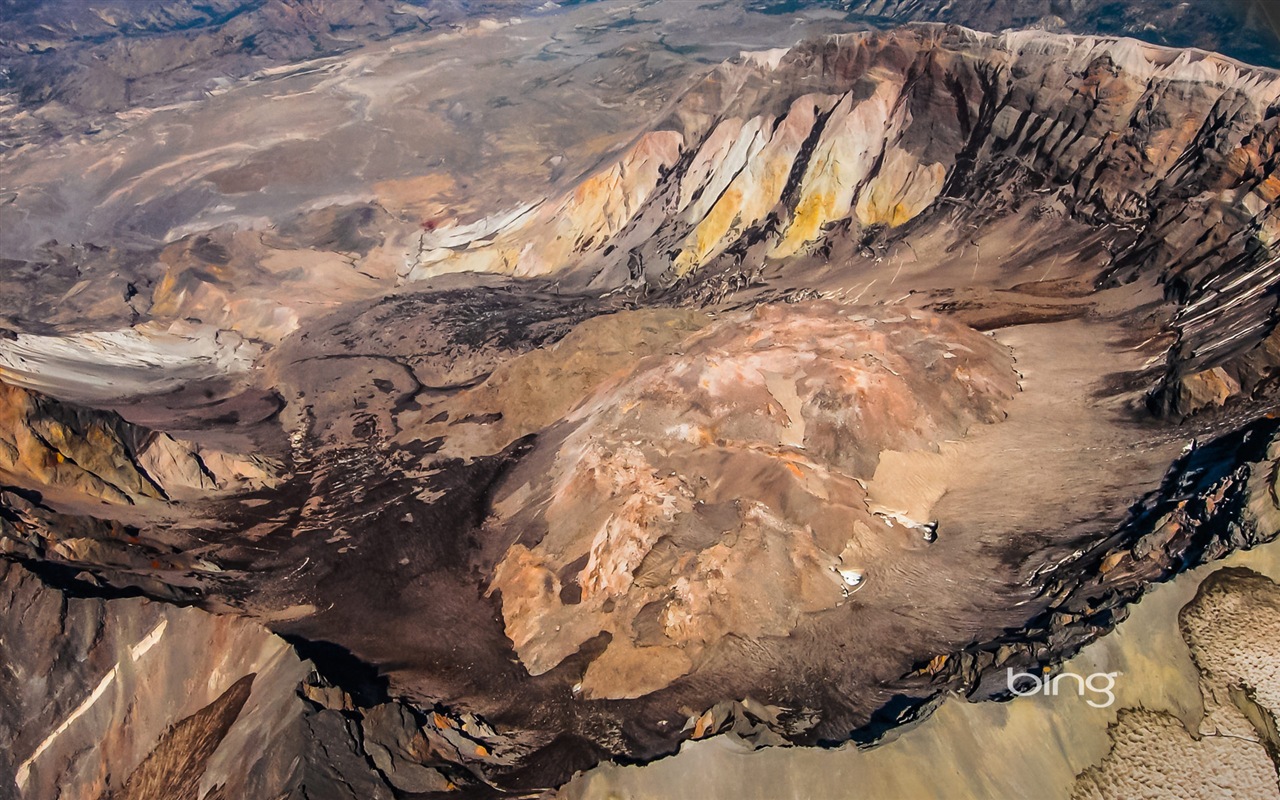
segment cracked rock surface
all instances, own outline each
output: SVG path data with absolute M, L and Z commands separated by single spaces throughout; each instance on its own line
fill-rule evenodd
M 1180 612 L 1180 629 L 1199 671 L 1205 708 L 1197 729 L 1189 730 L 1169 714 L 1126 708 L 1111 732 L 1113 748 L 1101 764 L 1078 776 L 1073 798 L 1104 798 L 1237 796 L 1259 798 L 1278 797 L 1276 711 L 1280 697 L 1280 648 L 1276 644 L 1280 626 L 1280 585 L 1247 569 L 1229 568 L 1214 573 L 1201 586 L 1198 596 Z

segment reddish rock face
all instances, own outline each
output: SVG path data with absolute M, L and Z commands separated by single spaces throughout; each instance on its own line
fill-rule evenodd
M 997 422 L 1017 388 L 1009 351 L 977 332 L 931 314 L 814 303 L 771 307 L 726 316 L 693 337 L 678 356 L 650 358 L 583 401 L 498 490 L 492 536 L 498 541 L 519 536 L 495 569 L 490 591 L 500 593 L 506 628 L 524 665 L 535 675 L 549 671 L 597 635 L 608 633 L 610 642 L 586 670 L 578 688 L 587 699 L 637 697 L 665 687 L 703 662 L 725 637 L 787 637 L 801 617 L 841 607 L 869 573 L 875 573 L 928 524 L 871 513 L 865 490 L 882 450 L 934 449 L 943 440 L 962 438 L 972 424 Z

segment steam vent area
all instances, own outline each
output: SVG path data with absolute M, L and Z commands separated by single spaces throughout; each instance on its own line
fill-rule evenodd
M 0 0 L 0 800 L 1280 800 L 1280 166 L 1280 6 L 1269 0 L 1028 0 Z

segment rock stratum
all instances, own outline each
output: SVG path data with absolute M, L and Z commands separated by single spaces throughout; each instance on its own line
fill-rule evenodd
M 531 111 L 520 129 L 496 127 L 482 146 L 503 154 L 459 184 L 475 154 L 333 197 L 272 211 L 268 183 L 352 134 L 340 126 L 304 145 L 271 141 L 231 165 L 190 132 L 181 147 L 160 136 L 186 117 L 276 92 L 280 105 L 330 92 L 363 97 L 361 126 L 378 117 L 377 71 L 421 66 L 414 48 L 359 51 L 237 86 L 194 106 L 115 117 L 104 133 L 18 147 L 0 160 L 13 187 L 0 347 L 0 633 L 6 690 L 0 736 L 18 797 L 299 797 L 525 796 L 548 792 L 602 760 L 650 761 L 687 742 L 726 733 L 752 745 L 872 743 L 951 696 L 1006 698 L 1005 671 L 1050 668 L 1114 627 L 1149 585 L 1280 533 L 1276 404 L 1280 74 L 1213 54 L 1111 38 L 917 25 L 891 31 L 824 35 L 708 65 L 619 46 L 604 57 L 613 77 L 589 73 L 598 96 L 644 98 L 644 111 L 607 108 L 598 136 L 566 132 L 563 157 L 522 140 L 563 110 Z M 464 28 L 426 40 L 432 54 L 539 46 L 536 20 Z M 1111 796 L 1126 783 L 1111 759 L 1080 779 L 1079 797 Z M 109 150 L 124 142 L 174 149 L 145 174 Z M 75 221 L 65 172 L 83 165 L 96 216 Z M 574 10 L 591 48 L 610 41 L 605 5 Z M 1182 620 L 1194 649 L 1218 613 L 1208 597 Z M 447 148 L 468 124 L 468 104 L 446 99 Z M 1263 698 L 1224 710 L 1235 728 Z M 39 146 L 58 147 L 62 161 L 34 164 Z M 527 151 L 540 163 L 499 174 Z M 40 240 L 55 225 L 76 245 Z M 147 206 L 151 229 L 130 223 Z

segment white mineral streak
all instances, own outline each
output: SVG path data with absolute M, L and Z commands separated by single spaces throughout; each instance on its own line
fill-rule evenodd
M 161 639 L 167 627 L 167 619 L 162 619 L 160 623 L 142 640 L 130 649 L 131 660 L 136 662 L 154 647 Z
M 148 325 L 116 330 L 78 333 L 61 336 L 19 334 L 15 340 L 0 340 L 0 378 L 7 383 L 63 397 L 85 400 L 104 400 L 170 391 L 192 381 L 227 377 L 247 371 L 260 351 L 259 347 L 235 333 L 210 326 L 179 321 L 167 327 Z
M 111 668 L 87 698 L 47 737 L 43 740 L 30 757 L 23 761 L 16 772 L 15 781 L 19 790 L 24 788 L 29 778 L 31 766 L 50 746 L 56 739 L 70 728 L 76 721 L 93 707 L 115 681 L 119 666 Z M 130 649 L 131 661 L 136 662 L 152 648 L 162 638 L 167 626 L 167 620 L 163 620 L 145 637 Z
M 790 52 L 790 48 L 774 48 L 760 51 L 742 51 L 739 56 L 746 62 L 771 70 L 777 69 L 785 55 Z

